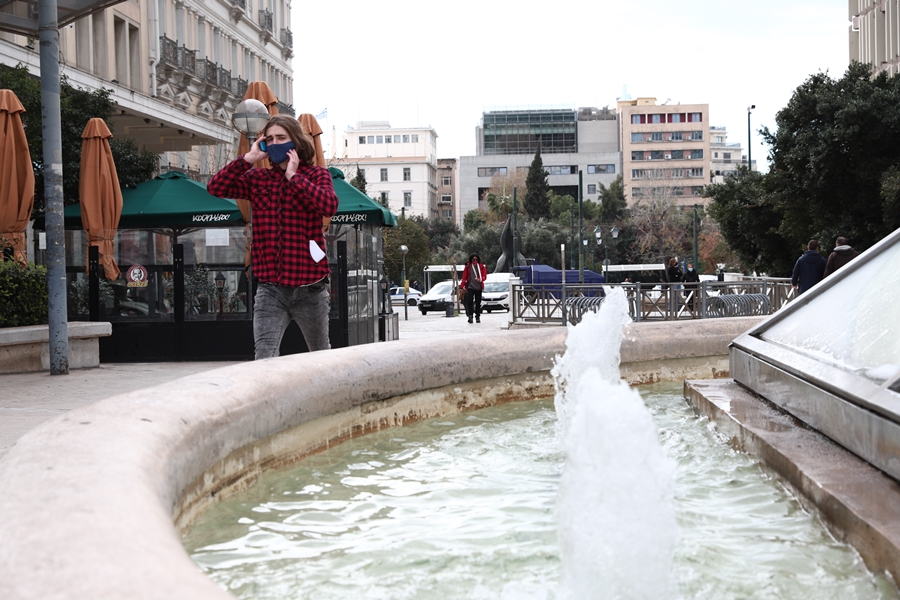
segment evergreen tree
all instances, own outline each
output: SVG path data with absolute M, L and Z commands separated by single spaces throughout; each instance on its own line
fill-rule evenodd
M 356 175 L 351 179 L 349 183 L 364 194 L 367 194 L 366 187 L 367 189 L 367 183 L 364 171 L 357 166 Z
M 539 145 L 537 151 L 528 171 L 526 179 L 526 192 L 524 200 L 524 209 L 532 219 L 551 219 L 550 200 L 550 189 L 547 172 L 544 170 Z
M 615 223 L 623 218 L 627 205 L 624 193 L 623 176 L 620 173 L 608 188 L 601 183 L 598 186 L 598 193 L 600 204 L 599 221 L 606 223 Z

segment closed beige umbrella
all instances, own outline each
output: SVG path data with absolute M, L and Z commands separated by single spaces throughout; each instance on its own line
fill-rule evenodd
M 25 231 L 31 217 L 33 207 L 35 187 L 34 173 L 28 145 L 20 115 L 26 110 L 12 90 L 4 89 L 0 91 L 0 219 L 0 248 L 13 248 L 14 260 L 22 265 L 26 264 L 26 242 Z
M 105 277 L 109 280 L 118 279 L 120 272 L 114 257 L 114 239 L 118 226 L 123 206 L 122 195 L 115 166 L 108 141 L 112 136 L 105 122 L 99 118 L 93 118 L 88 121 L 82 135 L 82 153 L 80 167 L 80 184 L 79 188 L 82 222 L 88 237 L 88 246 L 98 246 L 100 262 L 104 270 Z
M 305 112 L 298 117 L 302 131 L 312 138 L 315 150 L 315 165 L 321 167 L 325 168 L 326 164 L 321 139 L 321 135 L 323 132 L 314 115 Z M 327 233 L 331 224 L 331 217 L 323 217 L 323 231 Z
M 254 99 L 263 103 L 267 108 L 270 117 L 278 114 L 277 99 L 268 84 L 262 81 L 254 81 L 249 83 L 243 99 Z M 251 253 L 250 248 L 252 232 L 251 219 L 251 209 L 250 202 L 245 199 L 236 199 L 237 204 L 243 218 L 248 224 L 245 230 L 247 237 L 247 246 L 245 258 L 245 266 L 250 264 Z M 251 144 L 246 135 L 242 134 L 239 141 L 238 155 L 246 154 L 250 149 Z M 268 168 L 270 164 L 267 158 L 257 162 L 254 166 L 262 168 Z

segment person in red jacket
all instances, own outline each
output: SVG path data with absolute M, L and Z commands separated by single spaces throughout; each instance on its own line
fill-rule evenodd
M 485 265 L 481 263 L 479 255 L 473 253 L 466 264 L 461 280 L 460 286 L 466 291 L 463 300 L 469 324 L 473 322 L 473 315 L 476 322 L 480 323 L 482 294 L 487 273 Z
M 291 319 L 298 323 L 310 352 L 330 348 L 328 325 L 330 302 L 329 282 L 330 268 L 326 258 L 323 219 L 334 216 L 339 205 L 330 174 L 325 168 L 314 166 L 315 150 L 312 140 L 303 133 L 298 121 L 287 115 L 277 115 L 270 118 L 265 128 L 246 154 L 238 157 L 213 176 L 206 187 L 210 194 L 224 198 L 246 198 L 251 202 L 253 235 L 251 247 L 251 270 L 259 283 L 255 296 L 253 316 L 255 356 L 256 360 L 277 356 L 282 337 Z M 253 168 L 254 163 L 267 157 L 274 166 L 270 168 Z M 260 148 L 261 141 L 266 142 L 266 151 Z

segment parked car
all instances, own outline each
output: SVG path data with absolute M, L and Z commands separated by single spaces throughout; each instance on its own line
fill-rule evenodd
M 428 311 L 435 311 L 446 312 L 447 305 L 455 303 L 455 298 L 452 281 L 448 280 L 436 284 L 425 294 L 421 296 L 418 303 L 418 307 L 422 315 L 426 315 Z
M 495 310 L 504 310 L 508 312 L 510 309 L 510 290 L 509 273 L 497 273 L 488 275 L 485 281 L 485 286 L 482 295 L 482 300 L 481 304 L 483 312 L 491 312 Z
M 404 300 L 404 288 L 400 286 L 394 286 L 390 288 L 390 295 L 392 304 L 397 303 L 403 304 Z M 415 306 L 417 305 L 422 294 L 417 290 L 411 287 L 406 297 L 406 302 L 408 306 Z

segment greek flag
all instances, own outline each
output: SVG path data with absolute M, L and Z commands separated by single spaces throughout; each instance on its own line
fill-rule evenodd
M 327 106 L 323 111 L 316 115 L 315 116 L 316 119 L 326 119 L 327 117 Z

